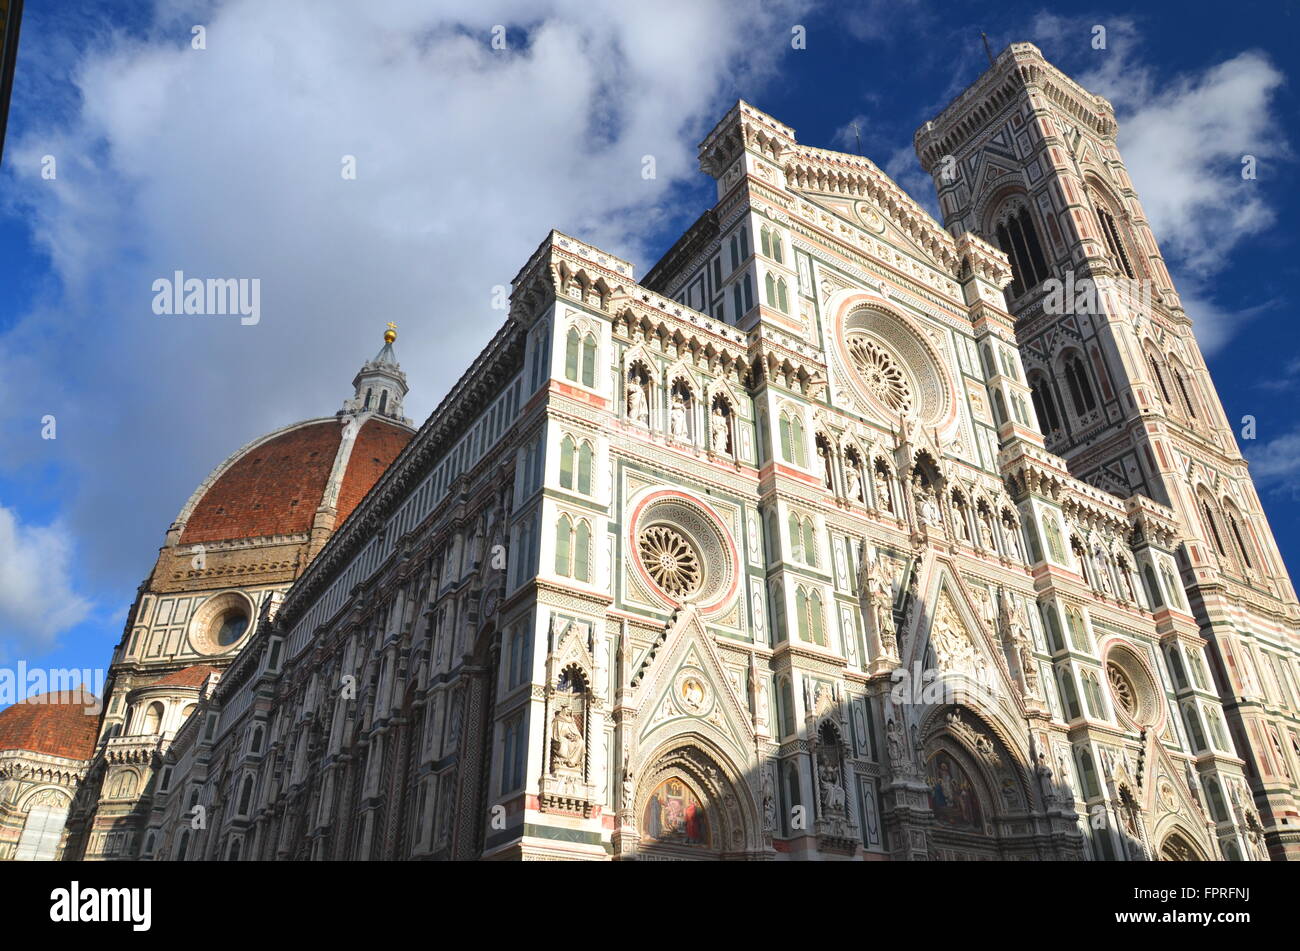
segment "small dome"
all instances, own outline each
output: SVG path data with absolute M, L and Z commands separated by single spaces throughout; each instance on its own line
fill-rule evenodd
M 93 755 L 99 724 L 100 701 L 91 694 L 79 689 L 33 696 L 0 712 L 0 751 L 21 750 L 78 760 L 88 759 Z

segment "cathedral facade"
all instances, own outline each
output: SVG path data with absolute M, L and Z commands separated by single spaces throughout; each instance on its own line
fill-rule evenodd
M 214 473 L 176 524 L 115 658 L 99 746 L 69 823 L 65 853 L 93 859 L 895 859 L 1265 860 L 1299 858 L 1300 607 L 1198 347 L 1117 149 L 1113 109 L 1047 63 L 1033 45 L 1013 44 L 976 83 L 916 133 L 917 152 L 939 189 L 940 225 L 867 159 L 799 144 L 792 128 L 740 101 L 700 144 L 700 167 L 717 181 L 717 201 L 640 280 L 627 261 L 552 231 L 516 275 L 507 321 L 417 433 L 388 439 L 366 491 L 340 506 L 355 460 L 333 461 L 299 554 L 275 562 L 284 575 L 205 574 L 186 560 L 272 545 L 245 483 L 221 481 L 248 451 Z M 366 395 L 365 370 L 334 428 L 402 427 Z M 283 508 L 296 466 L 286 466 L 256 499 Z M 242 505 L 238 532 L 185 536 Z M 214 649 L 193 654 L 182 599 Z M 385 369 L 399 406 L 406 381 Z

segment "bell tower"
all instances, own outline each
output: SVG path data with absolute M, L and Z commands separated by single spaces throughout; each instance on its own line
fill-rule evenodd
M 1118 497 L 1148 496 L 1178 513 L 1180 580 L 1147 578 L 1153 601 L 1170 610 L 1190 609 L 1211 649 L 1237 755 L 1246 760 L 1251 789 L 1232 796 L 1238 821 L 1260 823 L 1272 856 L 1300 859 L 1300 826 L 1294 819 L 1300 794 L 1300 605 L 1192 329 L 1116 143 L 1118 127 L 1111 103 L 1088 92 L 1050 64 L 1033 44 L 1015 43 L 1002 52 L 982 76 L 914 135 L 917 154 L 936 184 L 943 223 L 953 235 L 971 230 L 1004 251 L 1015 274 L 1005 293 L 1046 449 L 1064 458 L 1072 475 Z M 1183 723 L 1195 743 L 1199 725 Z

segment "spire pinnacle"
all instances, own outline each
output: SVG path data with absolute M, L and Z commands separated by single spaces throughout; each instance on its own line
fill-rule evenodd
M 398 363 L 392 346 L 397 336 L 396 322 L 388 321 L 383 336 L 384 344 L 375 357 L 363 364 L 353 381 L 354 396 L 346 401 L 340 414 L 359 415 L 369 413 L 410 424 L 402 413 L 402 402 L 408 390 L 405 376 Z

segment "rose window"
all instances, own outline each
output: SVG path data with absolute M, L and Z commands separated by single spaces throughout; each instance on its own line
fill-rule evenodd
M 848 349 L 855 366 L 868 390 L 894 412 L 907 413 L 912 407 L 912 393 L 907 377 L 891 355 L 869 338 L 859 335 L 849 337 Z
M 700 558 L 695 548 L 681 533 L 666 525 L 651 525 L 642 532 L 639 541 L 640 556 L 643 565 L 652 579 L 663 591 L 675 597 L 683 597 L 692 593 L 700 586 L 702 575 Z
M 1129 715 L 1136 716 L 1138 707 L 1137 703 L 1136 692 L 1125 671 L 1115 662 L 1107 663 L 1107 676 L 1113 694 Z

